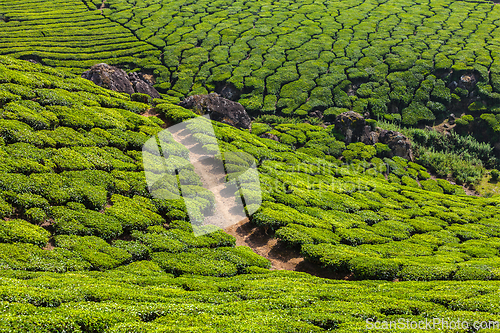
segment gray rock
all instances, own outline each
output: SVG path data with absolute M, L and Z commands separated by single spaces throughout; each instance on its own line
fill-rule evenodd
M 399 132 L 393 131 L 382 130 L 379 135 L 379 142 L 388 145 L 392 152 L 394 156 L 397 156 L 413 161 L 413 155 L 412 150 L 411 143 L 408 138 Z
M 157 90 L 143 77 L 142 73 L 129 73 L 129 78 L 134 88 L 135 92 L 149 95 L 153 98 L 161 98 L 161 97 Z
M 458 83 L 456 81 L 452 81 L 448 86 L 449 89 L 453 90 L 457 88 L 458 87 Z
M 323 118 L 323 114 L 320 110 L 317 110 L 309 112 L 309 116 L 311 117 L 315 117 L 321 119 Z
M 119 92 L 131 94 L 136 93 L 141 93 L 146 94 L 154 98 L 161 98 L 160 94 L 156 90 L 147 80 L 145 80 L 141 73 L 135 73 L 127 74 L 124 70 L 104 63 L 100 63 L 93 66 L 87 71 L 82 74 L 82 77 L 89 80 L 102 87 Z
M 243 106 L 241 104 L 222 97 L 216 93 L 212 93 L 207 95 L 194 95 L 188 97 L 178 104 L 180 106 L 188 109 L 192 109 L 199 114 L 210 114 L 212 120 L 214 120 L 228 124 L 238 128 L 242 128 L 249 129 L 251 124 L 251 120 Z
M 227 99 L 234 101 L 238 100 L 241 94 L 241 93 L 233 84 L 229 83 L 227 83 L 222 89 L 220 93 L 221 96 Z
M 353 111 L 349 111 L 343 113 L 336 117 L 334 122 L 336 131 L 337 130 L 345 136 L 345 141 L 347 144 L 360 141 L 361 136 L 364 131 L 366 123 L 364 119 L 360 114 Z
M 458 85 L 462 88 L 468 90 L 468 91 L 472 91 L 475 87 L 477 82 L 477 79 L 476 74 L 472 73 L 468 74 L 465 74 L 460 77 L 460 80 Z
M 270 133 L 264 133 L 259 136 L 262 138 L 270 139 L 275 141 L 280 142 L 279 138 L 275 135 Z
M 100 63 L 91 67 L 91 69 L 83 73 L 82 77 L 89 80 L 102 87 L 119 92 L 131 94 L 135 93 L 132 83 L 131 83 L 127 74 L 124 70 L 109 65 L 105 63 Z
M 399 156 L 407 159 L 413 161 L 413 156 L 411 144 L 408 138 L 399 132 L 383 130 L 378 127 L 373 131 L 370 125 L 367 125 L 365 119 L 359 114 L 352 111 L 351 111 L 340 114 L 335 120 L 335 129 L 344 135 L 346 144 L 354 142 L 363 142 L 364 144 L 371 145 L 378 143 L 386 144 L 391 150 L 393 156 Z

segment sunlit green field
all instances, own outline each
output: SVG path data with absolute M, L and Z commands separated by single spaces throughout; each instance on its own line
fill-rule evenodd
M 488 1 L 459 1 L 443 0 L 421 1 L 266 1 L 250 2 L 228 1 L 147 1 L 107 0 L 101 16 L 101 1 L 70 1 L 61 2 L 34 1 L 30 2 L 2 1 L 0 12 L 9 22 L 0 22 L 0 53 L 17 57 L 34 58 L 48 65 L 67 68 L 78 74 L 95 63 L 102 62 L 124 66 L 129 69 L 142 68 L 155 73 L 158 89 L 177 98 L 219 90 L 228 85 L 237 89 L 236 99 L 253 113 L 277 113 L 302 117 L 319 110 L 328 118 L 348 109 L 402 122 L 408 125 L 432 121 L 458 109 L 466 112 L 495 114 L 500 101 L 499 36 L 498 31 L 499 7 Z M 472 86 L 452 84 L 463 77 L 464 82 L 473 82 Z M 495 130 L 496 122 L 491 117 L 486 119 Z
M 474 1 L 215 1 L 145 1 L 105 0 L 79 1 L 4 1 L 0 5 L 0 332 L 370 332 L 367 320 L 384 321 L 442 319 L 484 323 L 499 321 L 500 239 L 500 197 L 487 170 L 497 165 L 493 146 L 500 130 L 499 7 L 491 2 Z M 259 196 L 253 187 L 235 194 L 251 198 L 262 196 L 262 204 L 249 222 L 267 232 L 289 251 L 301 255 L 317 270 L 354 281 L 320 279 L 305 273 L 272 270 L 270 261 L 244 246 L 236 246 L 236 238 L 220 230 L 197 226 L 193 219 L 213 210 L 215 198 L 191 166 L 179 178 L 196 197 L 172 200 L 160 199 L 146 181 L 143 158 L 151 159 L 153 173 L 161 179 L 163 162 L 143 152 L 143 145 L 166 127 L 198 116 L 174 104 L 186 96 L 229 89 L 254 118 L 250 132 L 215 122 L 186 126 L 205 154 L 243 152 L 255 159 L 261 186 Z M 391 156 L 387 145 L 345 144 L 342 136 L 329 122 L 347 109 L 370 114 L 369 124 L 400 131 L 413 141 L 416 158 L 414 162 Z M 107 90 L 77 76 L 99 61 L 154 75 L 162 99 L 151 100 L 142 95 L 127 95 Z M 431 123 L 453 112 L 457 115 L 457 129 L 467 134 L 474 122 L 488 139 L 433 132 L 410 127 Z M 178 162 L 188 163 L 190 151 L 170 138 L 161 149 Z M 243 160 L 219 155 L 226 171 L 239 175 Z M 449 183 L 447 176 L 464 183 L 474 183 L 482 197 L 467 196 L 462 186 Z M 429 330 L 433 332 L 496 332 L 484 328 Z M 176 180 L 159 184 L 170 190 L 178 185 Z M 143 117 L 147 110 L 160 116 Z M 382 332 L 406 332 L 402 328 Z M 14 58 L 36 60 L 36 64 Z

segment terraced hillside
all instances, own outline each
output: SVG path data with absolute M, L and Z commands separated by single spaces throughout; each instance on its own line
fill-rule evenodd
M 0 56 L 0 191 L 0 308 L 0 332 L 324 332 L 368 332 L 367 320 L 416 322 L 438 317 L 451 321 L 466 321 L 472 328 L 466 330 L 437 325 L 431 332 L 495 332 L 494 321 L 500 321 L 498 281 L 433 281 L 429 282 L 339 281 L 316 278 L 304 273 L 268 270 L 269 262 L 245 247 L 234 247 L 235 239 L 219 230 L 195 238 L 183 200 L 157 200 L 148 192 L 142 161 L 142 145 L 165 125 L 158 117 L 140 116 L 152 106 L 132 101 L 129 96 L 109 91 L 62 71 Z M 490 280 L 499 278 L 498 198 L 465 197 L 463 190 L 444 181 L 434 182 L 420 165 L 383 157 L 384 146 L 348 145 L 336 140 L 332 129 L 306 124 L 255 124 L 251 133 L 213 122 L 218 142 L 207 136 L 207 126 L 193 126 L 187 129 L 205 145 L 198 148 L 209 152 L 217 142 L 223 151 L 246 151 L 258 161 L 264 204 L 251 219 L 290 246 L 300 249 L 315 264 L 361 278 L 416 280 Z M 196 116 L 189 111 L 157 99 L 154 110 L 171 123 Z M 197 174 L 188 172 L 183 180 L 199 193 L 198 208 L 210 211 L 212 196 L 203 189 Z M 225 157 L 224 164 L 230 178 L 241 172 L 242 160 Z M 170 152 L 178 159 L 186 159 L 187 151 L 172 143 Z M 265 131 L 281 137 L 284 144 L 255 136 Z M 341 154 L 351 164 L 343 165 L 338 158 Z M 409 331 L 398 327 L 393 332 Z
M 180 100 L 188 95 L 222 90 L 254 113 L 276 113 L 304 117 L 322 112 L 327 120 L 348 109 L 412 125 L 446 117 L 450 112 L 472 114 L 472 119 L 491 129 L 490 136 L 499 132 L 500 74 L 498 52 L 500 8 L 491 2 L 442 0 L 422 1 L 313 1 L 309 0 L 244 2 L 236 1 L 107 0 L 50 2 L 37 0 L 28 2 L 4 1 L 0 4 L 0 53 L 18 57 L 33 58 L 51 66 L 69 68 L 77 74 L 101 60 L 131 69 L 142 68 L 155 73 L 158 89 Z
M 268 269 L 270 263 L 247 247 L 235 246 L 235 239 L 222 231 L 192 224 L 185 207 L 193 201 L 158 199 L 147 185 L 143 165 L 143 144 L 161 131 L 163 126 L 196 117 L 194 113 L 159 99 L 154 106 L 133 101 L 130 96 L 106 90 L 64 71 L 0 56 L 0 199 L 0 274 L 1 330 L 29 332 L 95 332 L 211 332 L 318 332 L 335 329 L 340 332 L 366 331 L 366 319 L 393 320 L 402 317 L 417 321 L 437 316 L 470 321 L 499 320 L 497 281 L 500 277 L 499 198 L 467 197 L 460 186 L 433 180 L 421 165 L 398 158 L 388 158 L 386 145 L 367 146 L 358 143 L 345 146 L 332 127 L 283 122 L 284 118 L 269 118 L 267 122 L 254 122 L 251 133 L 213 121 L 216 137 L 210 137 L 207 126 L 187 126 L 205 152 L 213 152 L 216 144 L 225 152 L 246 152 L 256 159 L 260 176 L 263 204 L 251 218 L 252 222 L 302 254 L 320 269 L 335 271 L 356 279 L 415 280 L 461 280 L 428 282 L 330 281 L 295 272 L 274 272 Z M 181 181 L 197 193 L 195 205 L 201 214 L 213 209 L 213 196 L 201 187 L 199 176 L 188 166 Z M 229 178 L 239 175 L 245 162 L 227 153 L 222 159 Z M 172 141 L 165 149 L 177 160 L 187 160 L 188 150 Z M 282 143 L 256 136 L 265 133 L 277 136 Z M 193 236 L 197 228 L 209 228 L 203 236 Z M 253 189 L 247 187 L 242 194 L 251 198 Z M 157 112 L 162 119 L 140 114 Z
M 96 63 L 105 62 L 111 65 L 119 65 L 129 70 L 139 67 L 152 71 L 157 68 L 163 68 L 159 59 L 161 52 L 153 45 L 138 39 L 131 30 L 102 16 L 100 10 L 89 10 L 88 6 L 95 7 L 91 3 L 75 0 L 68 1 L 1 1 L 0 6 L 0 53 L 23 59 L 32 59 L 54 68 L 62 67 L 74 73 L 80 74 Z

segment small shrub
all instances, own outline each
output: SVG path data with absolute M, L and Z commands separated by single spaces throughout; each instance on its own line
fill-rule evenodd
M 28 222 L 24 220 L 18 219 L 13 219 L 15 220 L 0 221 L 0 241 L 8 243 L 13 243 L 17 242 L 34 244 L 41 247 L 46 245 L 49 239 L 50 233 L 44 229 L 38 226 L 33 225 Z
M 500 176 L 500 171 L 496 170 L 498 169 L 494 169 L 490 171 L 491 179 L 494 181 L 498 181 L 498 180 Z

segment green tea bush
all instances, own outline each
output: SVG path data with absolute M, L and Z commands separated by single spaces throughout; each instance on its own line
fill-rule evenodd
M 276 237 L 288 244 L 291 245 L 316 244 L 321 243 L 331 243 L 336 244 L 340 239 L 336 234 L 331 231 L 326 229 L 314 228 L 309 228 L 301 225 L 295 224 L 288 224 L 288 225 L 279 229 L 276 233 Z
M 37 271 L 62 272 L 69 271 L 80 271 L 90 269 L 90 263 L 84 260 L 78 255 L 65 249 L 57 248 L 51 251 L 43 250 L 37 245 L 26 243 L 18 243 L 10 244 L 0 243 L 0 266 L 6 269 L 16 270 Z
M 68 203 L 68 207 L 52 207 L 50 216 L 54 218 L 54 229 L 57 234 L 76 235 L 92 235 L 100 237 L 104 239 L 110 239 L 119 236 L 123 231 L 122 225 L 117 218 L 86 209 L 83 205 L 75 203 Z
M 150 259 L 150 249 L 142 243 L 131 241 L 117 240 L 113 242 L 113 246 L 117 248 L 122 249 L 128 252 L 132 256 L 131 260 L 135 261 L 146 260 Z
M 131 260 L 132 255 L 125 250 L 113 247 L 100 238 L 93 236 L 84 236 L 84 237 L 64 235 L 55 236 L 55 242 L 57 246 L 70 250 L 78 254 L 81 258 L 90 263 L 92 269 L 99 270 L 105 270 L 113 268 L 125 263 Z
M 124 230 L 133 230 L 144 229 L 149 226 L 154 225 L 160 225 L 165 222 L 163 218 L 155 212 L 156 209 L 149 200 L 138 196 L 134 197 L 134 199 L 127 198 L 117 194 L 114 194 L 111 198 L 113 205 L 105 210 L 106 215 L 109 215 L 119 220 L 122 225 Z
M 494 169 L 490 171 L 491 178 L 493 181 L 497 181 L 500 176 L 500 171 L 499 171 L 495 169 Z
M 25 214 L 27 218 L 28 221 L 34 224 L 40 224 L 47 219 L 47 215 L 45 211 L 43 209 L 34 207 L 36 208 L 31 208 L 26 211 Z
M 448 280 L 453 276 L 457 269 L 456 265 L 450 264 L 443 263 L 431 265 L 422 264 L 411 266 L 406 266 L 402 268 L 399 274 L 399 278 L 404 281 L 405 280 L 420 281 L 443 280 Z
M 168 120 L 175 124 L 187 120 L 196 116 L 192 111 L 185 109 L 181 107 L 170 104 L 159 104 L 154 108 Z
M 389 259 L 382 259 L 362 257 L 357 257 L 349 261 L 349 270 L 354 273 L 354 277 L 361 279 L 393 280 L 397 276 L 399 269 L 399 264 L 393 260 Z
M 372 146 L 363 144 L 364 143 L 352 143 L 347 146 L 345 151 L 342 154 L 345 158 L 348 161 L 352 161 L 354 159 L 361 159 L 368 160 L 372 158 L 377 152 L 376 148 Z
M 439 186 L 437 181 L 430 179 L 428 180 L 424 180 L 420 182 L 420 183 L 425 190 L 441 193 L 443 193 L 443 188 L 442 188 Z
M 160 252 L 152 254 L 152 260 L 158 264 L 163 269 L 167 272 L 172 273 L 177 276 L 183 274 L 190 274 L 210 276 L 231 276 L 237 274 L 237 266 L 233 263 L 223 260 L 216 259 L 215 253 L 211 253 L 207 251 L 202 251 L 186 252 L 177 254 L 173 254 L 164 252 Z
M 49 239 L 50 233 L 44 229 L 38 226 L 33 225 L 28 222 L 24 220 L 18 219 L 13 219 L 15 220 L 0 221 L 0 241 L 8 243 L 15 243 L 17 242 L 34 244 L 38 246 L 42 247 L 46 245 Z

